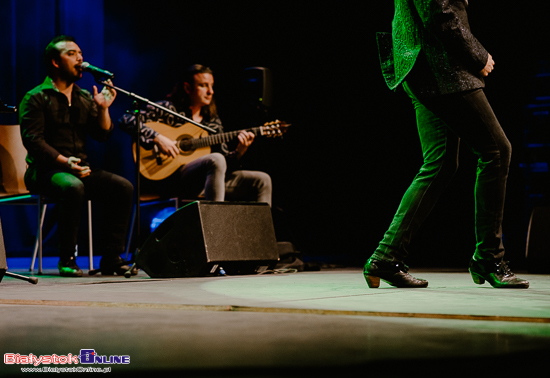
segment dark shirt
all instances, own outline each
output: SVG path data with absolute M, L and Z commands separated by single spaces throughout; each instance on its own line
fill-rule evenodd
M 144 124 L 148 122 L 160 122 L 172 127 L 181 127 L 185 122 L 162 110 L 152 106 L 148 105 L 146 110 L 140 112 L 141 116 L 141 126 L 140 143 L 143 148 L 148 149 L 152 149 L 154 145 L 154 139 L 159 133 Z M 228 172 L 237 169 L 240 163 L 235 150 L 231 152 L 226 143 L 211 145 L 211 151 L 220 153 L 226 157 L 228 168 Z M 133 136 L 135 133 L 135 118 L 133 112 L 129 112 L 119 119 L 119 125 L 121 129 Z M 222 123 L 219 117 L 210 117 L 209 114 L 203 114 L 203 119 L 202 124 L 213 129 L 219 134 L 224 133 Z M 186 117 L 191 118 L 181 109 L 177 109 L 171 101 L 157 101 L 158 104 L 170 110 L 181 114 Z
M 23 143 L 28 152 L 26 160 L 30 168 L 43 169 L 59 168 L 56 159 L 60 154 L 66 157 L 73 156 L 82 159 L 80 165 L 89 165 L 86 161 L 87 156 L 85 148 L 87 134 L 99 141 L 104 141 L 112 134 L 113 126 L 108 130 L 101 129 L 99 122 L 97 106 L 89 92 L 73 85 L 70 105 L 66 96 L 55 88 L 50 78 L 48 76 L 43 83 L 27 93 L 20 104 L 20 124 Z

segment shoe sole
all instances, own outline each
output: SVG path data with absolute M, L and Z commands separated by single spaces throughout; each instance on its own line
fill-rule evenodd
M 365 279 L 369 288 L 379 288 L 380 284 L 380 280 L 381 280 L 387 283 L 388 285 L 399 288 L 424 288 L 428 287 L 428 282 L 423 283 L 419 285 L 402 286 L 391 282 L 385 279 L 376 276 L 364 274 Z
M 503 284 L 496 282 L 491 282 L 491 280 L 488 280 L 488 282 L 493 288 L 514 289 L 525 289 L 529 288 L 529 283 L 523 284 Z M 478 274 L 469 270 L 474 283 L 481 285 L 485 283 L 486 279 Z

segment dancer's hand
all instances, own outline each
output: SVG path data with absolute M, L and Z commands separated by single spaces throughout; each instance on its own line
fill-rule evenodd
M 486 65 L 481 71 L 482 76 L 487 76 L 493 71 L 495 62 L 490 54 L 488 54 L 488 59 Z

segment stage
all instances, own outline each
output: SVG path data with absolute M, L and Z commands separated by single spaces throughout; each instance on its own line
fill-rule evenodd
M 98 356 L 129 356 L 129 364 L 40 364 L 39 368 L 71 368 L 78 367 L 110 368 L 111 374 L 129 376 L 158 373 L 164 376 L 244 376 L 259 377 L 336 375 L 341 376 L 367 376 L 377 372 L 385 377 L 412 376 L 449 376 L 486 373 L 503 374 L 518 373 L 527 376 L 547 370 L 546 361 L 550 348 L 550 276 L 521 274 L 531 282 L 529 290 L 500 290 L 474 284 L 466 271 L 412 270 L 413 275 L 430 280 L 427 289 L 396 289 L 383 283 L 379 289 L 368 289 L 359 268 L 322 269 L 317 272 L 165 279 L 151 279 L 142 271 L 134 278 L 91 276 L 80 278 L 60 278 L 56 269 L 47 266 L 37 285 L 6 277 L 0 284 L 0 343 L 4 360 L 0 375 L 21 376 L 21 369 L 34 366 L 19 364 L 5 364 L 6 353 L 24 356 L 78 355 L 82 349 L 94 350 Z M 14 273 L 27 274 L 24 269 L 10 269 Z

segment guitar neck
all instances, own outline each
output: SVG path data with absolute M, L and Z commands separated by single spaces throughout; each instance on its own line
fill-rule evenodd
M 261 126 L 248 129 L 239 130 L 227 132 L 219 134 L 214 134 L 207 137 L 201 138 L 196 138 L 191 140 L 191 147 L 194 149 L 208 147 L 214 145 L 225 143 L 230 141 L 237 137 L 241 131 L 248 131 L 253 133 L 257 135 L 262 133 Z

